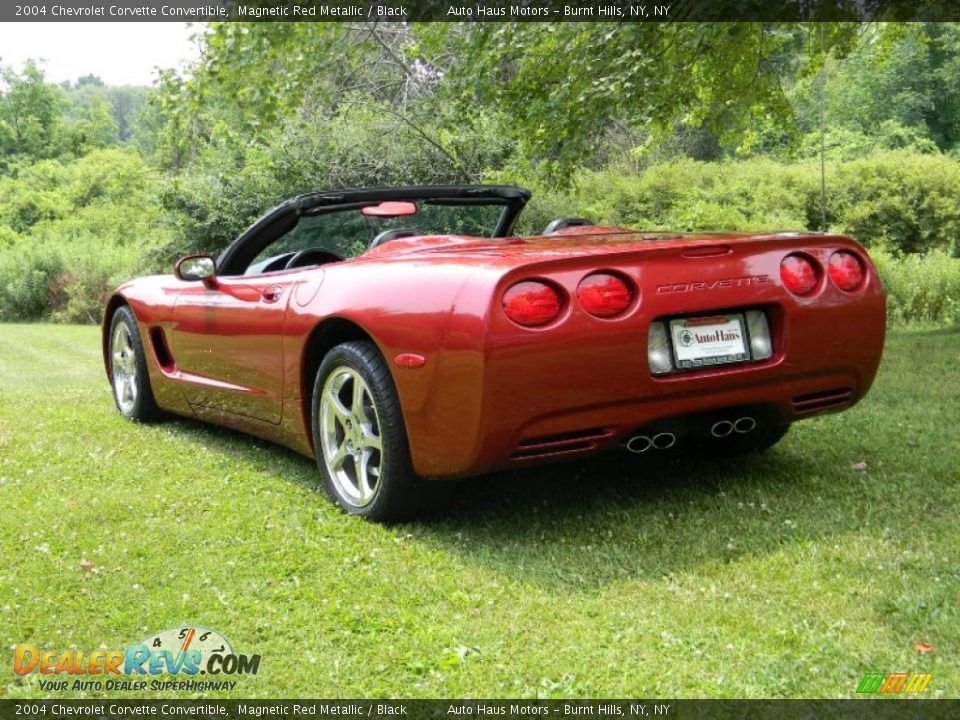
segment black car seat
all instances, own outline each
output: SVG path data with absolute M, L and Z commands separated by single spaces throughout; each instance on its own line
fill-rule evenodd
M 571 227 L 588 226 L 592 226 L 595 224 L 585 218 L 578 218 L 568 217 L 566 218 L 559 218 L 550 222 L 543 231 L 543 235 L 549 235 L 563 229 Z
M 420 231 L 412 229 L 390 229 L 382 232 L 375 236 L 371 242 L 368 249 L 373 249 L 385 243 L 399 238 L 415 236 L 421 234 Z

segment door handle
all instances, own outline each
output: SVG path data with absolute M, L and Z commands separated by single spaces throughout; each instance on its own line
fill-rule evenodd
M 262 290 L 261 295 L 264 302 L 273 303 L 281 298 L 283 291 L 283 287 L 278 285 L 270 285 Z

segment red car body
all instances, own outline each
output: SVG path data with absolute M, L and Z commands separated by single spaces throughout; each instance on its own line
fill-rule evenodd
M 369 338 L 387 361 L 400 400 L 413 468 L 422 477 L 463 477 L 510 466 L 587 455 L 620 443 L 640 432 L 667 431 L 681 444 L 687 435 L 703 434 L 717 418 L 751 415 L 761 421 L 782 424 L 852 406 L 869 390 L 879 364 L 885 335 L 885 299 L 877 274 L 862 246 L 847 237 L 809 233 L 759 234 L 664 234 L 588 225 L 568 227 L 548 236 L 488 238 L 442 235 L 402 237 L 344 262 L 192 283 L 170 275 L 141 278 L 122 285 L 110 299 L 106 317 L 124 303 L 132 310 L 145 344 L 150 383 L 158 405 L 166 411 L 223 425 L 269 439 L 313 458 L 310 400 L 314 375 L 325 351 L 346 339 Z M 655 375 L 648 362 L 648 335 L 654 320 L 739 312 L 759 308 L 768 320 L 773 352 L 768 359 Z M 547 283 L 560 294 L 560 313 L 546 324 L 525 328 L 504 314 L 504 292 L 526 279 Z M 598 317 L 583 310 L 577 287 L 585 277 L 601 271 L 624 279 L 633 290 L 628 308 L 614 317 Z M 781 267 L 786 257 L 799 254 L 814 266 L 815 288 L 802 296 L 785 287 Z M 830 278 L 830 259 L 840 250 L 860 260 L 863 276 L 854 290 L 842 290 Z M 105 325 L 104 351 L 109 373 L 108 329 Z

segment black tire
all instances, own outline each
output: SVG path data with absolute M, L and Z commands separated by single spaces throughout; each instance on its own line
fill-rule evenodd
M 376 346 L 367 341 L 353 341 L 336 346 L 324 357 L 315 379 L 311 406 L 312 430 L 316 459 L 330 496 L 343 511 L 375 521 L 396 521 L 410 518 L 424 509 L 424 482 L 414 474 L 399 398 L 387 365 Z M 356 396 L 358 384 L 362 393 Z M 347 407 L 346 396 L 351 404 Z
M 759 424 L 751 433 L 732 435 L 722 438 L 710 438 L 710 446 L 716 452 L 722 454 L 743 454 L 767 450 L 779 442 L 787 433 L 791 425 L 790 423 Z
M 124 305 L 116 309 L 112 317 L 108 337 L 109 372 L 113 397 L 118 411 L 127 419 L 143 422 L 154 422 L 163 418 L 164 414 L 157 404 L 151 388 L 144 347 L 136 318 L 130 308 Z M 129 385 L 118 384 L 120 375 L 133 379 L 132 392 Z M 118 330 L 126 341 L 123 349 L 118 357 Z

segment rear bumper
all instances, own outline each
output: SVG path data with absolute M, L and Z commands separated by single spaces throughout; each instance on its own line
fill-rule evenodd
M 505 450 L 492 444 L 486 448 L 496 467 L 527 464 L 598 452 L 622 442 L 639 431 L 651 436 L 664 432 L 673 434 L 681 443 L 690 436 L 709 437 L 711 427 L 721 419 L 733 422 L 742 417 L 751 417 L 761 424 L 788 423 L 816 415 L 844 410 L 852 406 L 863 394 L 858 374 L 840 371 L 788 378 L 783 377 L 754 382 L 746 386 L 637 399 L 599 408 L 584 408 L 533 421 L 518 431 L 516 441 Z
M 532 333 L 502 337 L 482 354 L 465 353 L 438 363 L 430 401 L 410 429 L 415 468 L 430 477 L 467 476 L 501 468 L 587 455 L 617 444 L 641 429 L 670 430 L 681 442 L 685 435 L 703 433 L 716 418 L 750 414 L 760 422 L 786 423 L 825 413 L 845 410 L 860 400 L 872 385 L 881 357 L 885 331 L 885 308 L 880 290 L 854 304 L 838 304 L 804 312 L 782 307 L 774 326 L 775 353 L 766 361 L 654 378 L 647 365 L 647 333 L 651 321 L 663 315 L 630 318 L 627 322 L 580 327 L 572 317 L 564 334 Z

